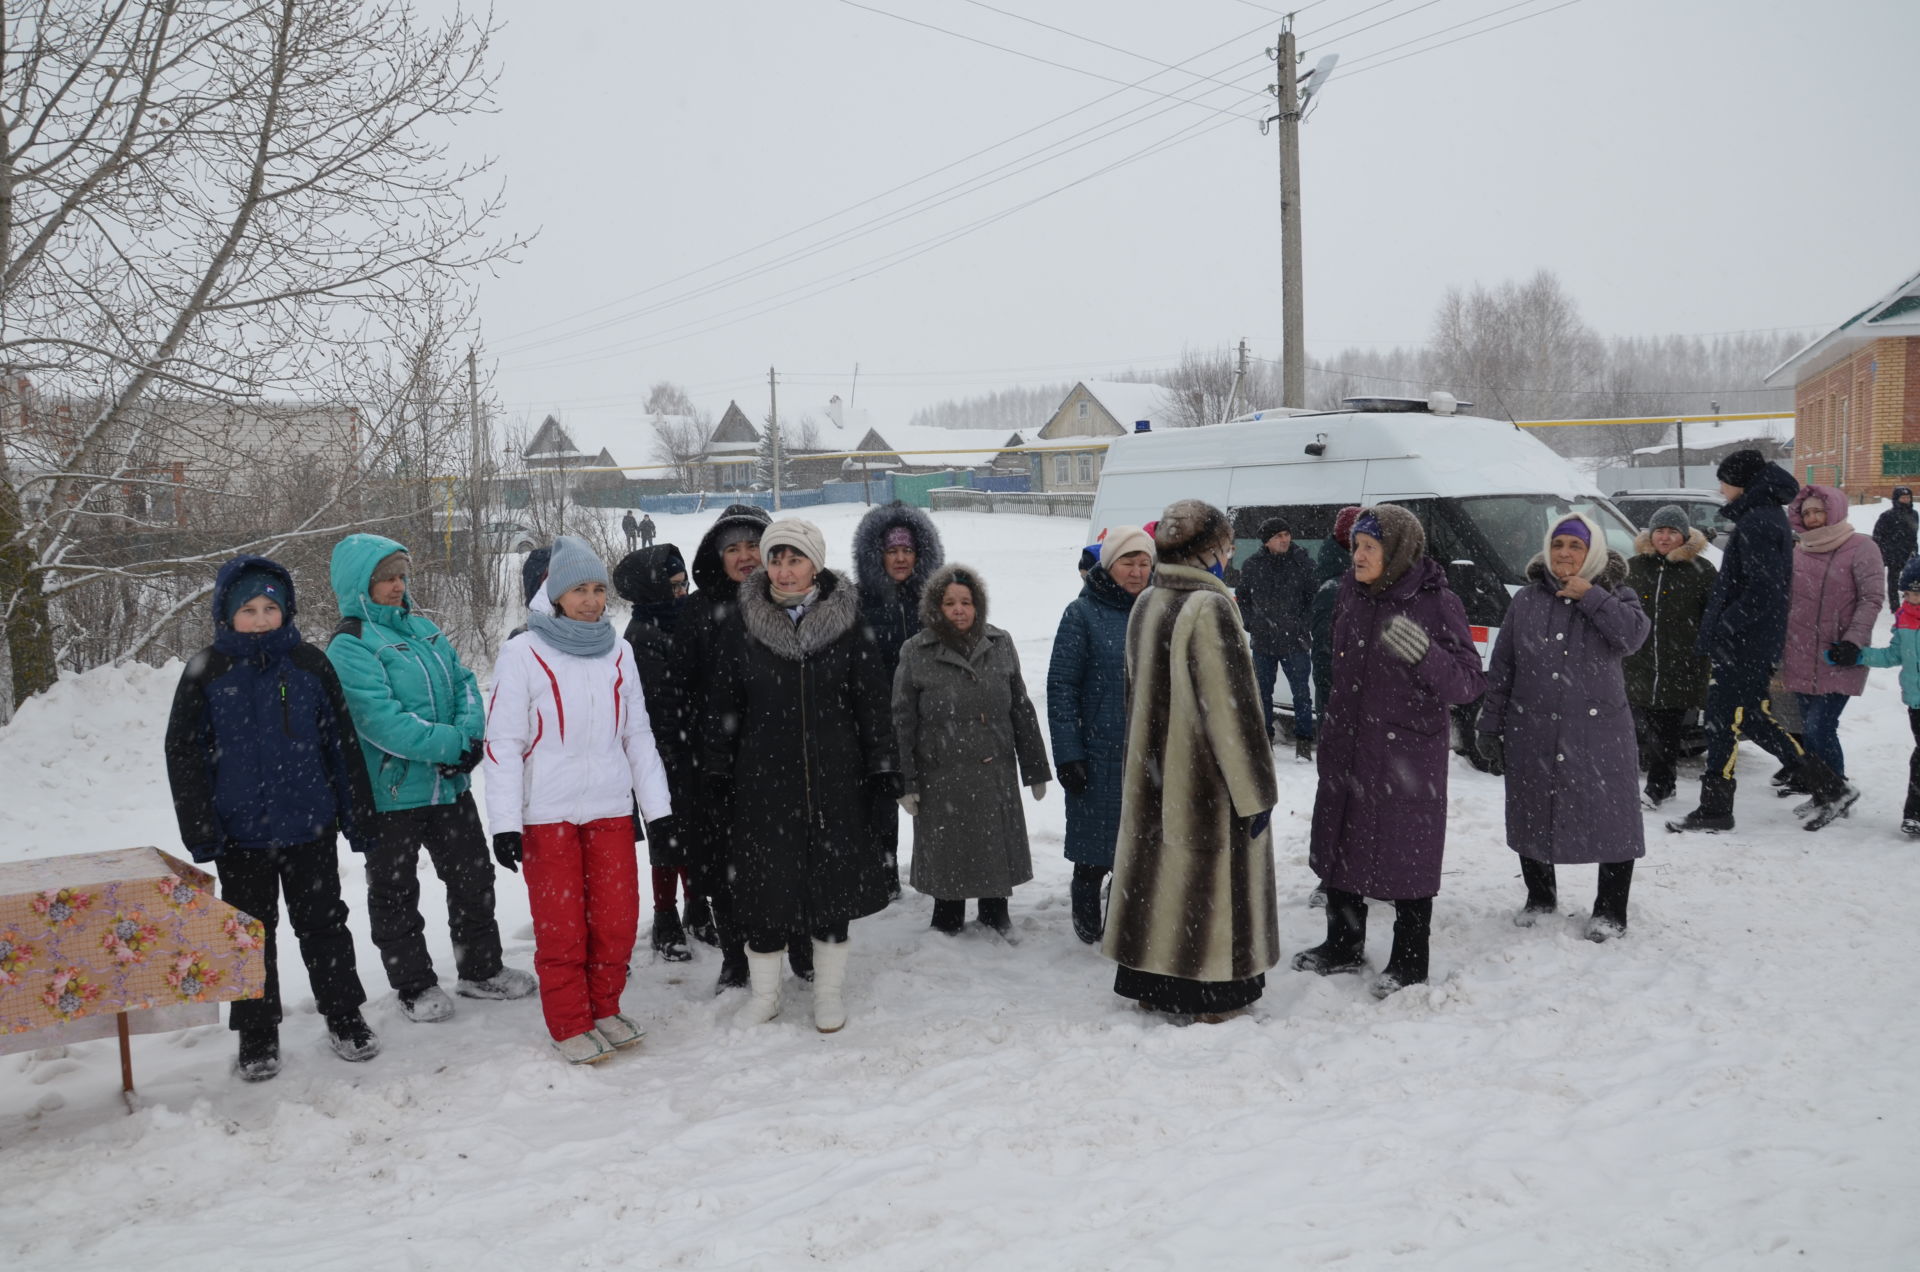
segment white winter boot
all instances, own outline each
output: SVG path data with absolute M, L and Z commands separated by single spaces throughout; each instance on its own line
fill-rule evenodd
M 737 1015 L 738 1023 L 744 1026 L 764 1024 L 775 1018 L 780 1010 L 780 995 L 785 949 L 763 954 L 748 948 L 746 952 L 749 974 L 750 996 Z
M 848 941 L 829 943 L 816 940 L 813 944 L 814 960 L 814 1018 L 817 1030 L 822 1033 L 833 1033 L 843 1028 L 847 1018 L 843 1000 L 843 989 L 850 948 Z

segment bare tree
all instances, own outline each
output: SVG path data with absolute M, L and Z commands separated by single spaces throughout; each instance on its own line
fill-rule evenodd
M 497 197 L 469 194 L 486 165 L 452 162 L 445 147 L 446 123 L 489 108 L 491 23 L 458 14 L 434 24 L 401 0 L 5 0 L 0 18 L 0 367 L 7 421 L 0 437 L 0 593 L 16 701 L 51 684 L 59 669 L 56 598 L 127 570 L 80 561 L 83 524 L 173 442 L 183 412 L 216 403 L 257 409 L 289 398 L 351 404 L 358 367 L 375 363 L 421 302 L 441 297 L 450 280 L 507 255 L 518 243 L 488 237 Z M 202 551 L 150 563 L 178 570 L 243 545 L 216 533 Z M 26 412 L 27 397 L 68 407 L 59 428 Z M 362 451 L 397 440 L 370 429 Z M 320 513 L 301 533 L 330 533 Z M 365 452 L 345 472 L 364 471 Z
M 684 491 L 697 490 L 701 484 L 701 466 L 699 459 L 708 447 L 715 425 L 710 414 L 699 412 L 683 413 L 655 413 L 652 420 L 654 435 L 651 456 L 657 463 L 668 466 L 674 479 Z

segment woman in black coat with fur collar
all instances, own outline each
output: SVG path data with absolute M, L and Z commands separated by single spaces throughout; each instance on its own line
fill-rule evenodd
M 792 519 L 770 523 L 761 538 L 762 566 L 740 586 L 738 617 L 721 630 L 707 702 L 702 771 L 709 799 L 731 826 L 729 859 L 735 917 L 745 934 L 752 996 L 741 1016 L 746 1023 L 764 1023 L 779 1011 L 780 965 L 790 933 L 809 932 L 815 960 L 814 1007 L 816 1028 L 833 1033 L 845 1023 L 841 994 L 847 962 L 848 923 L 884 908 L 889 896 L 873 834 L 878 813 L 891 816 L 903 787 L 896 760 L 887 681 L 879 648 L 860 616 L 858 590 L 824 566 L 824 536 L 809 522 Z

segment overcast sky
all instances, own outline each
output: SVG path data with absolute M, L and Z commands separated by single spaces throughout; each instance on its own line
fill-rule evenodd
M 1236 0 L 914 0 L 504 0 L 499 113 L 464 129 L 459 144 L 496 155 L 514 228 L 539 228 L 538 242 L 483 290 L 484 337 L 509 414 L 636 422 L 649 383 L 675 379 L 717 413 L 734 397 L 756 418 L 767 409 L 766 368 L 780 367 L 782 415 L 850 391 L 884 423 L 927 403 L 1017 383 L 1072 381 L 1250 337 L 1257 357 L 1281 352 L 1276 141 L 1258 130 L 1280 5 Z M 1335 51 L 1342 62 L 1302 133 L 1307 349 L 1316 364 L 1349 345 L 1421 342 L 1444 289 L 1553 271 L 1604 335 L 1833 326 L 1920 267 L 1913 51 L 1920 46 L 1920 5 L 1910 0 L 1385 0 L 1320 0 L 1297 7 L 1306 66 Z

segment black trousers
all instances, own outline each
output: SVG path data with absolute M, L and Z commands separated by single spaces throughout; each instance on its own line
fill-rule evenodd
M 288 920 L 297 940 L 320 1013 L 327 1018 L 356 1010 L 367 1000 L 357 973 L 353 939 L 347 927 L 348 906 L 342 900 L 335 839 L 331 835 L 321 841 L 291 847 L 250 850 L 227 849 L 216 861 L 221 899 L 264 924 L 265 993 L 261 998 L 232 1001 L 229 1026 L 235 1030 L 275 1028 L 283 1018 L 277 972 L 277 932 L 280 894 L 284 892 Z
M 498 974 L 502 966 L 502 946 L 495 918 L 494 863 L 472 795 L 464 792 L 455 803 L 376 814 L 365 854 L 370 926 L 391 986 L 403 997 L 414 996 L 439 982 L 424 938 L 425 922 L 419 910 L 418 852 L 425 847 L 435 871 L 446 888 L 448 914 L 458 976 L 464 980 L 486 980 Z
M 1797 768 L 1806 760 L 1802 746 L 1773 719 L 1768 701 L 1770 668 L 1751 668 L 1739 663 L 1714 660 L 1704 721 L 1707 740 L 1705 777 L 1708 783 L 1731 783 L 1734 779 L 1738 740 L 1744 737 L 1755 742 L 1784 765 Z
M 1647 775 L 1646 786 L 1647 791 L 1671 795 L 1676 787 L 1680 744 L 1686 708 L 1636 708 L 1634 714 L 1640 733 L 1641 753 Z
M 1920 819 L 1920 710 L 1909 709 L 1910 728 L 1915 740 L 1915 747 L 1910 756 L 1909 767 L 1909 785 L 1903 811 L 1903 819 Z
M 810 938 L 796 934 L 763 932 L 752 935 L 746 945 L 752 952 L 761 954 L 776 953 L 787 949 L 797 941 Z M 843 922 L 816 929 L 810 935 L 811 940 L 832 944 L 848 941 L 848 924 Z
M 1904 566 L 1887 566 L 1887 593 L 1890 609 L 1897 613 L 1902 603 L 1903 598 L 1899 588 L 1899 578 Z

